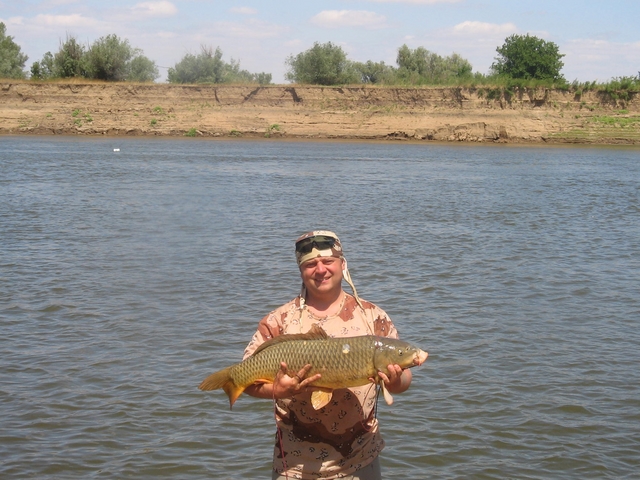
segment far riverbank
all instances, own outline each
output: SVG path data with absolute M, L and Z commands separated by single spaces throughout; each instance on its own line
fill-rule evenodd
M 343 139 L 546 144 L 617 144 L 640 145 L 640 99 L 634 94 L 623 100 L 598 92 L 586 92 L 580 95 L 563 90 L 529 89 L 513 92 L 485 88 L 435 87 L 413 88 L 386 88 L 365 86 L 329 87 L 289 85 L 271 86 L 238 86 L 107 83 L 41 83 L 4 80 L 0 85 L 0 134 L 174 136 L 287 138 L 296 139 Z

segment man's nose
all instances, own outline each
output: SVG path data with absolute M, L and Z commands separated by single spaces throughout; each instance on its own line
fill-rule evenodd
M 323 273 L 327 270 L 325 266 L 322 262 L 318 262 L 316 265 L 316 272 L 319 273 Z

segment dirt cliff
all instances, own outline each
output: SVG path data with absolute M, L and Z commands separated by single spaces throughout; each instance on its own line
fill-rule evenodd
M 279 137 L 295 138 L 387 139 L 392 140 L 537 143 L 640 144 L 640 97 L 629 93 L 623 100 L 607 94 L 590 91 L 579 95 L 567 91 L 543 89 L 525 89 L 513 91 L 487 88 L 427 87 L 422 88 L 286 86 L 243 86 L 95 83 L 53 83 L 0 81 L 0 134 L 126 135 Z

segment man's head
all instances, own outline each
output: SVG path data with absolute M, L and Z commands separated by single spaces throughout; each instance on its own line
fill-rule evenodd
M 343 258 L 342 247 L 339 239 L 336 234 L 330 231 L 323 230 L 319 230 L 306 233 L 299 237 L 295 242 L 296 259 L 299 266 L 308 260 L 320 257 L 330 257 Z
M 346 260 L 344 256 L 341 243 L 337 235 L 333 232 L 326 230 L 316 230 L 304 234 L 296 239 L 295 244 L 296 259 L 304 281 L 305 279 L 305 266 L 318 263 L 325 259 L 334 258 L 339 259 L 339 264 L 342 270 L 342 274 L 339 283 L 343 277 L 350 286 L 353 292 L 355 298 L 359 305 L 362 306 L 348 269 Z M 306 288 L 303 283 L 302 298 L 306 297 Z M 324 268 L 321 264 L 320 269 Z

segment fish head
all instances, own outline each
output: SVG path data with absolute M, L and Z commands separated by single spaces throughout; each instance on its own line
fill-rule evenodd
M 421 365 L 427 360 L 428 353 L 413 345 L 403 341 L 395 339 L 381 337 L 376 340 L 376 344 L 374 356 L 374 364 L 377 369 L 386 373 L 388 365 L 398 365 L 404 369 Z

